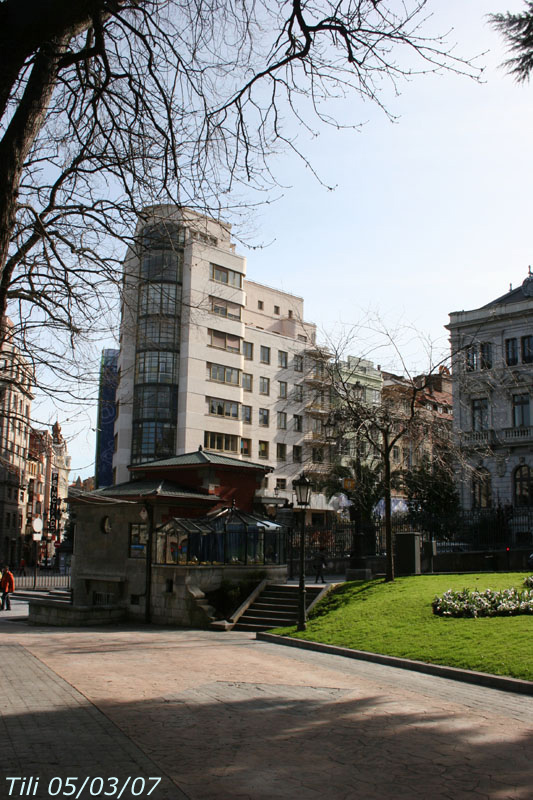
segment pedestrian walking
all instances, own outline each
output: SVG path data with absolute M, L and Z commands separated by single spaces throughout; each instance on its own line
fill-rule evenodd
M 0 581 L 0 589 L 2 593 L 1 610 L 11 610 L 11 607 L 9 595 L 14 591 L 15 587 L 13 574 L 10 570 L 9 566 L 5 566 L 2 573 L 2 577 Z
M 316 574 L 315 583 L 319 583 L 319 578 L 322 583 L 326 583 L 324 576 L 324 568 L 326 565 L 326 560 L 325 553 L 322 547 L 319 552 L 315 557 L 313 564 Z
M 26 575 L 26 563 L 24 558 L 21 558 L 19 566 L 19 571 L 20 575 L 25 577 Z

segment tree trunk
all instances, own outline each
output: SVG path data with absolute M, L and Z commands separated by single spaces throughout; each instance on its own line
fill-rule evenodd
M 44 122 L 57 79 L 57 65 L 69 37 L 63 39 L 52 41 L 37 54 L 24 94 L 0 144 L 0 215 L 0 320 L 6 315 L 7 295 L 12 276 L 6 268 L 11 240 L 14 229 L 20 181 L 26 158 Z
M 386 551 L 386 582 L 394 581 L 394 558 L 393 547 L 392 524 L 391 484 L 391 466 L 390 459 L 391 453 L 389 445 L 388 433 L 384 430 L 383 435 L 383 455 L 384 477 L 384 493 L 385 515 Z

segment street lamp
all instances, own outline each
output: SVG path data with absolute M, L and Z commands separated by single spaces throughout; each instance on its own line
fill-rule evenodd
M 292 485 L 296 495 L 297 504 L 302 508 L 299 562 L 299 613 L 297 630 L 302 631 L 306 630 L 306 601 L 305 578 L 305 507 L 309 505 L 311 490 L 311 482 L 306 478 L 303 472 L 298 479 L 293 481 Z

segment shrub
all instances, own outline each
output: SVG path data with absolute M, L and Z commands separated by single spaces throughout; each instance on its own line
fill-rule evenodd
M 533 575 L 529 576 L 524 580 L 524 586 L 527 588 L 533 588 Z
M 499 591 L 488 589 L 482 592 L 476 590 L 464 589 L 460 591 L 447 590 L 442 597 L 435 597 L 432 603 L 433 613 L 441 616 L 458 617 L 471 617 L 513 616 L 520 614 L 533 614 L 533 588 L 528 588 L 521 590 L 514 588 L 510 588 Z

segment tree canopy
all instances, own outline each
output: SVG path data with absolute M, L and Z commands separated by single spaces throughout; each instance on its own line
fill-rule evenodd
M 502 13 L 490 15 L 489 19 L 494 28 L 502 34 L 512 55 L 504 64 L 512 76 L 520 83 L 529 79 L 533 66 L 533 0 L 526 0 L 525 4 L 526 8 L 522 13 Z

